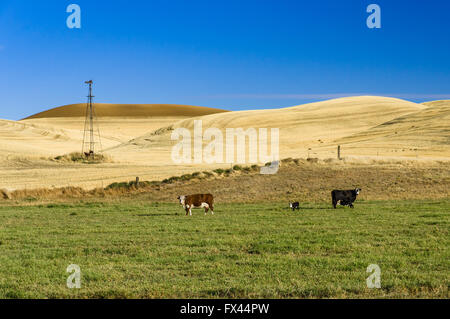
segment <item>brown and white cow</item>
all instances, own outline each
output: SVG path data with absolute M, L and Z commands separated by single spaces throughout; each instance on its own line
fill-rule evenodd
M 205 210 L 205 216 L 210 208 L 212 214 L 214 214 L 213 209 L 214 209 L 213 204 L 214 202 L 213 195 L 209 194 L 196 194 L 192 195 L 181 195 L 177 197 L 186 212 L 186 215 L 192 215 L 191 209 L 194 208 L 204 208 Z

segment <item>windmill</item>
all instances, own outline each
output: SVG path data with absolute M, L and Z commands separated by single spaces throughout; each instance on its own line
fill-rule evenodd
M 84 129 L 83 141 L 82 148 L 82 154 L 88 159 L 95 159 L 95 154 L 101 152 L 102 148 L 100 135 L 100 131 L 98 126 L 96 113 L 95 111 L 95 107 L 92 101 L 93 96 L 92 93 L 92 89 L 93 81 L 91 80 L 84 83 L 89 85 L 89 92 L 87 105 L 86 109 L 86 113 Z

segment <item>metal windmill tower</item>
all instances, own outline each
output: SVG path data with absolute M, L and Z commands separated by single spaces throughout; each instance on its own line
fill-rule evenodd
M 95 154 L 102 152 L 102 147 L 101 143 L 100 132 L 97 121 L 97 117 L 95 112 L 95 108 L 91 98 L 95 97 L 92 94 L 92 87 L 93 81 L 92 80 L 84 82 L 89 85 L 89 92 L 87 105 L 86 109 L 86 113 L 84 131 L 82 148 L 82 152 L 86 158 L 91 159 L 95 159 Z

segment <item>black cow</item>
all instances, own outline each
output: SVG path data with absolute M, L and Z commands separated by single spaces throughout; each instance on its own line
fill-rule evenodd
M 332 198 L 332 203 L 334 208 L 336 208 L 338 201 L 340 205 L 344 206 L 348 206 L 352 208 L 354 208 L 353 203 L 356 199 L 357 195 L 359 194 L 361 190 L 360 188 L 357 188 L 353 190 L 334 190 L 331 192 Z
M 289 206 L 293 211 L 296 209 L 300 210 L 299 209 L 299 202 L 291 202 L 290 201 Z

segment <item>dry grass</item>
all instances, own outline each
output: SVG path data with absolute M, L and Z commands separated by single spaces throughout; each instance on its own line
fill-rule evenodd
M 22 201 L 56 200 L 67 201 L 79 198 L 100 198 L 106 201 L 120 197 L 144 198 L 151 201 L 174 202 L 179 194 L 202 193 L 213 193 L 218 202 L 260 202 L 297 200 L 301 201 L 329 202 L 331 189 L 351 189 L 357 187 L 364 189 L 358 200 L 397 200 L 420 199 L 441 199 L 450 197 L 450 162 L 425 162 L 420 165 L 412 161 L 389 161 L 319 160 L 313 163 L 305 159 L 289 159 L 282 160 L 278 173 L 273 175 L 260 175 L 258 166 L 246 167 L 235 167 L 235 169 L 219 169 L 175 176 L 159 181 L 141 181 L 139 186 L 135 185 L 134 181 L 114 183 L 102 189 L 87 190 L 77 187 L 70 187 L 47 189 L 16 190 L 9 195 L 15 200 Z
M 93 166 L 70 162 L 54 162 L 40 160 L 77 151 L 81 148 L 84 119 L 80 117 L 60 117 L 38 118 L 18 122 L 0 120 L 0 163 L 1 187 L 12 189 L 30 189 L 74 186 L 89 189 L 103 187 L 116 181 L 132 180 L 138 175 L 144 180 L 161 180 L 198 171 L 211 171 L 215 169 L 230 169 L 220 164 L 176 165 L 171 160 L 171 150 L 176 141 L 171 140 L 172 128 L 184 127 L 192 130 L 193 119 L 202 119 L 204 130 L 210 127 L 218 127 L 224 134 L 226 128 L 280 128 L 280 157 L 328 159 L 330 164 L 335 162 L 337 145 L 341 144 L 342 157 L 359 159 L 368 163 L 372 160 L 396 160 L 415 159 L 418 166 L 422 165 L 421 161 L 449 160 L 450 156 L 450 132 L 448 125 L 450 110 L 448 101 L 436 101 L 423 105 L 392 98 L 364 96 L 338 99 L 281 109 L 229 112 L 205 115 L 194 113 L 186 115 L 184 107 L 169 116 L 153 116 L 129 118 L 121 117 L 127 114 L 124 107 L 113 108 L 103 115 L 99 122 L 102 137 L 103 151 L 114 159 L 114 163 L 103 163 Z M 166 112 L 165 108 L 158 108 L 162 112 Z M 74 113 L 66 116 L 78 115 Z M 63 116 L 64 112 L 57 115 Z
M 110 163 L 114 163 L 112 157 L 105 154 L 99 153 L 95 154 L 95 155 L 90 157 L 86 157 L 85 155 L 80 152 L 71 152 L 73 153 L 62 155 L 60 155 L 55 157 L 51 157 L 50 160 L 62 163 L 66 162 L 71 162 L 89 164 Z

